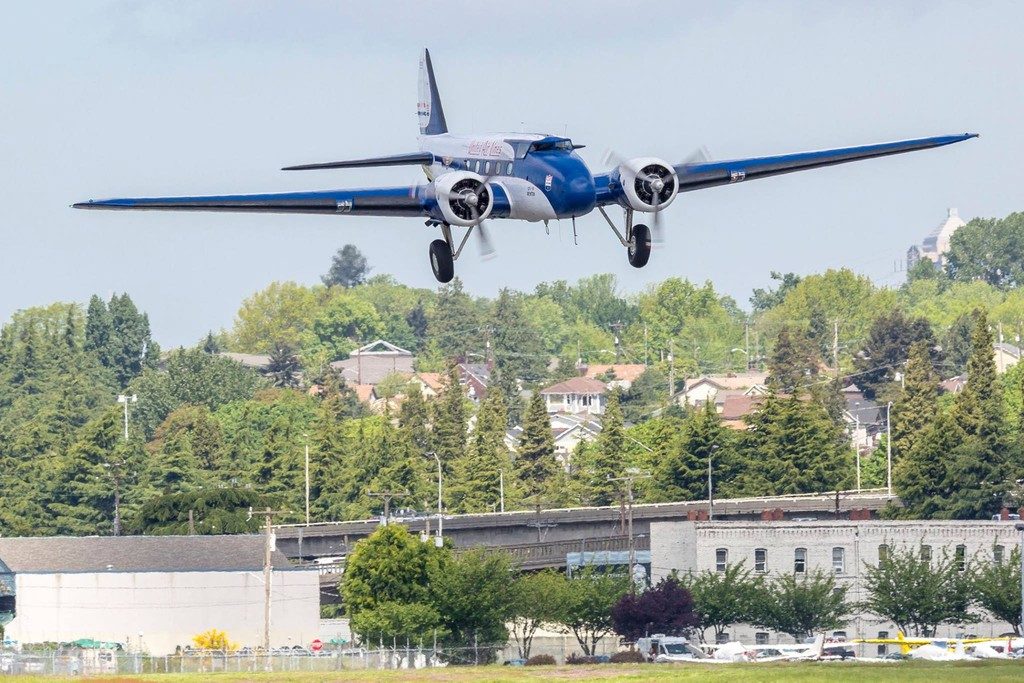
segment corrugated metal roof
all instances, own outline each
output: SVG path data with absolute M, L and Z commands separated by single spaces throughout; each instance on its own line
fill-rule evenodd
M 14 573 L 170 572 L 213 571 L 262 571 L 264 560 L 264 537 L 260 535 L 222 535 L 216 536 L 32 537 L 0 538 L 0 560 Z M 272 556 L 272 567 L 282 570 L 294 568 L 283 553 L 275 551 Z

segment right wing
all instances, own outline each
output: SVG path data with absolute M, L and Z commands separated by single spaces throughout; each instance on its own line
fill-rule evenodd
M 72 204 L 75 209 L 202 211 L 286 213 L 329 214 L 346 214 L 366 216 L 402 216 L 406 217 L 429 216 L 434 201 L 422 192 L 423 185 L 412 187 L 378 188 L 242 195 L 168 197 L 146 198 L 120 198 L 88 201 Z

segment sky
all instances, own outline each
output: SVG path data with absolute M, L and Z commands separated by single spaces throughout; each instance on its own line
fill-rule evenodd
M 603 171 L 606 151 L 680 161 L 700 147 L 723 159 L 963 132 L 980 132 L 981 138 L 949 147 L 680 195 L 664 215 L 669 241 L 642 271 L 628 266 L 624 250 L 596 212 L 578 221 L 579 244 L 574 246 L 571 225 L 491 221 L 498 258 L 482 262 L 470 247 L 455 267 L 470 293 L 492 296 L 504 286 L 529 291 L 539 282 L 613 272 L 627 294 L 670 276 L 708 281 L 746 307 L 752 288 L 768 285 L 770 270 L 810 273 L 844 265 L 887 285 L 899 285 L 905 251 L 943 221 L 947 207 L 957 207 L 962 217 L 999 217 L 1020 209 L 1024 182 L 1024 40 L 1024 2 L 706 2 L 638 3 L 592 0 L 549 2 L 294 2 L 203 0 L 39 1 L 6 4 L 0 34 L 0 320 L 25 307 L 127 291 L 151 319 L 155 337 L 164 347 L 195 343 L 209 330 L 230 328 L 241 300 L 275 280 L 317 283 L 338 248 L 351 242 L 365 253 L 376 274 L 388 272 L 407 285 L 434 287 L 426 250 L 438 231 L 413 218 L 75 211 L 68 204 L 90 198 L 235 193 L 413 184 L 424 180 L 418 167 L 282 173 L 283 165 L 416 151 L 416 72 L 421 48 L 430 47 L 447 121 L 452 132 L 514 131 L 547 132 L 571 136 L 594 172 Z

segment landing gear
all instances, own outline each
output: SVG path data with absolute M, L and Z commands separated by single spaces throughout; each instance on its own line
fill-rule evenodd
M 454 278 L 454 261 L 451 247 L 447 241 L 443 239 L 436 239 L 430 243 L 429 250 L 429 256 L 432 270 L 435 277 L 440 283 L 448 283 Z
M 646 225 L 640 224 L 633 226 L 627 248 L 627 255 L 629 263 L 635 268 L 642 268 L 647 264 L 650 256 L 651 248 L 651 236 L 649 228 Z

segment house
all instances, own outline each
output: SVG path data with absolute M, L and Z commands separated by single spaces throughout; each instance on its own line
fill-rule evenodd
M 946 219 L 929 234 L 920 245 L 911 246 L 907 254 L 907 267 L 908 271 L 918 262 L 923 259 L 929 260 L 938 267 L 944 266 L 945 255 L 949 250 L 952 236 L 960 228 L 967 224 L 959 217 L 957 208 L 948 208 Z
M 940 392 L 956 394 L 960 393 L 963 389 L 967 382 L 967 377 L 966 372 L 948 379 L 944 380 L 939 383 Z
M 1000 342 L 994 344 L 995 359 L 997 374 L 1003 374 L 1020 362 L 1022 351 L 1020 347 L 1007 343 Z
M 613 378 L 607 384 L 609 388 L 619 388 L 627 391 L 637 379 L 647 370 L 647 366 L 642 364 L 614 364 L 610 365 L 596 364 L 581 366 L 582 376 L 589 378 L 604 380 L 605 376 Z
M 445 377 L 442 373 L 430 372 L 417 372 L 412 375 L 410 382 L 417 384 L 420 388 L 421 393 L 425 399 L 431 399 L 436 397 L 442 392 L 445 385 Z
M 550 414 L 550 420 L 554 441 L 554 454 L 556 461 L 567 471 L 572 465 L 571 458 L 579 443 L 593 441 L 601 433 L 601 423 L 588 417 L 581 417 L 565 414 Z M 506 447 L 511 451 L 516 451 L 523 431 L 522 427 L 518 425 L 506 432 L 505 441 Z
M 476 401 L 480 401 L 485 398 L 491 379 L 491 365 L 482 363 L 460 363 L 457 367 L 460 377 L 460 381 L 467 387 L 467 394 L 470 399 Z
M 23 644 L 91 639 L 121 644 L 126 650 L 161 655 L 172 654 L 177 647 L 190 645 L 193 636 L 214 627 L 226 631 L 232 640 L 244 646 L 262 645 L 265 590 L 263 577 L 265 544 L 263 535 L 223 535 L 219 536 L 143 536 L 0 538 L 0 585 L 15 616 L 5 628 L 5 636 Z M 319 573 L 293 566 L 279 550 L 271 553 L 272 604 L 271 647 L 279 647 L 308 642 L 319 634 Z
M 271 359 L 270 355 L 226 352 L 217 352 L 216 356 L 229 359 L 239 363 L 247 367 L 261 372 L 266 370 L 270 366 Z
M 574 377 L 547 388 L 540 392 L 546 403 L 548 413 L 557 413 L 599 415 L 603 414 L 606 405 L 608 388 L 603 381 L 585 377 Z
M 331 367 L 339 372 L 348 383 L 376 385 L 388 375 L 394 373 L 412 374 L 415 357 L 411 352 L 383 340 L 377 340 L 351 352 L 349 358 L 330 363 Z
M 746 430 L 749 426 L 747 421 L 750 415 L 756 411 L 764 400 L 764 395 L 755 393 L 750 395 L 743 394 L 739 395 L 731 395 L 725 398 L 719 412 L 720 418 L 724 426 L 737 430 Z
M 880 436 L 885 427 L 885 410 L 876 402 L 865 398 L 864 394 L 854 383 L 842 389 L 841 394 L 844 402 L 843 419 L 854 450 L 862 453 L 874 450 L 878 446 Z
M 677 401 L 681 406 L 702 406 L 706 400 L 712 399 L 716 401 L 716 407 L 723 405 L 727 397 L 741 395 L 764 395 L 768 393 L 766 385 L 768 375 L 764 372 L 756 371 L 718 375 L 708 375 L 688 381 L 684 390 L 675 396 Z

